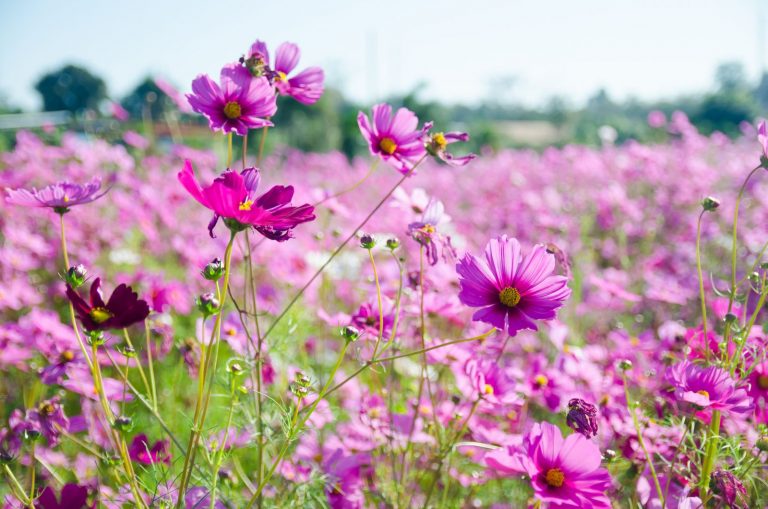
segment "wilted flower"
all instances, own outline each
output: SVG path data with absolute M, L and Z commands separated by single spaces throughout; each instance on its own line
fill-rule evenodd
M 55 183 L 38 190 L 34 188 L 30 190 L 23 189 L 7 190 L 7 202 L 16 205 L 31 207 L 48 207 L 61 214 L 67 212 L 71 206 L 89 203 L 99 198 L 108 192 L 109 188 L 101 190 L 101 178 L 95 177 L 88 183 L 83 185 L 65 181 Z
M 551 274 L 555 267 L 554 255 L 547 253 L 544 245 L 536 245 L 524 259 L 517 240 L 504 235 L 490 241 L 486 248 L 484 260 L 467 253 L 459 262 L 456 269 L 460 278 L 461 291 L 459 297 L 464 305 L 482 308 L 474 313 L 473 320 L 485 322 L 514 335 L 521 329 L 537 329 L 534 319 L 549 320 L 555 318 L 555 312 L 570 295 L 571 291 L 567 286 L 567 278 Z
M 568 411 L 566 419 L 568 426 L 576 432 L 580 433 L 589 439 L 597 435 L 598 429 L 597 418 L 598 412 L 596 406 L 589 403 L 581 399 L 573 398 L 568 402 Z
M 499 473 L 528 475 L 536 498 L 548 506 L 552 507 L 588 509 L 592 508 L 611 509 L 611 503 L 605 493 L 611 486 L 611 479 L 608 471 L 600 467 L 602 458 L 598 446 L 580 434 L 574 433 L 564 439 L 559 429 L 551 423 L 544 422 L 535 424 L 523 441 L 522 446 L 516 447 L 511 446 L 489 453 L 485 458 L 486 464 Z
M 313 206 L 306 204 L 296 207 L 290 205 L 294 192 L 293 186 L 274 186 L 268 191 L 257 198 L 256 193 L 260 180 L 259 171 L 255 168 L 249 168 L 239 173 L 228 169 L 214 180 L 210 186 L 202 188 L 195 179 L 190 161 L 185 161 L 184 167 L 178 175 L 178 179 L 191 195 L 200 203 L 214 212 L 214 216 L 208 227 L 211 237 L 219 216 L 223 218 L 228 227 L 237 231 L 252 226 L 264 236 L 273 240 L 284 241 L 292 237 L 292 230 L 298 225 L 315 219 Z
M 248 130 L 274 125 L 266 118 L 273 116 L 277 111 L 275 91 L 265 77 L 254 78 L 246 71 L 239 73 L 233 64 L 223 68 L 220 77 L 221 84 L 217 84 L 207 75 L 199 75 L 192 83 L 193 93 L 186 96 L 193 109 L 208 118 L 210 128 L 215 131 L 221 130 L 226 133 L 235 132 L 241 136 L 247 135 Z
M 729 508 L 738 509 L 745 509 L 749 507 L 748 502 L 749 497 L 744 484 L 729 471 L 721 469 L 717 469 L 712 475 L 712 480 L 714 483 L 716 491 L 723 499 Z
M 389 104 L 378 104 L 372 107 L 372 124 L 363 112 L 358 112 L 358 124 L 364 137 L 368 143 L 371 154 L 380 158 L 397 169 L 404 174 L 409 174 L 417 161 L 421 159 L 426 153 L 423 140 L 424 130 L 418 130 L 418 119 L 413 112 L 405 108 L 399 108 L 393 117 L 392 108 Z
M 149 307 L 146 301 L 139 299 L 137 294 L 127 285 L 121 284 L 115 289 L 106 304 L 100 293 L 100 278 L 96 278 L 90 287 L 90 303 L 88 303 L 78 295 L 72 287 L 68 285 L 66 293 L 68 298 L 73 305 L 76 313 L 86 331 L 99 331 L 124 328 L 144 320 L 149 314 Z
M 691 403 L 699 407 L 739 414 L 748 414 L 754 407 L 753 400 L 748 395 L 745 387 L 737 387 L 736 382 L 726 370 L 714 366 L 706 367 L 699 366 L 688 361 L 684 361 L 668 368 L 666 374 L 666 379 L 673 386 L 675 398 L 679 401 Z

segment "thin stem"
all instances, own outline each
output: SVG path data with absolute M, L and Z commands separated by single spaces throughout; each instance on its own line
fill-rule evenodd
M 379 278 L 374 258 L 372 253 L 372 249 L 367 249 L 373 271 L 376 289 L 379 318 L 379 328 L 377 338 L 372 356 L 372 359 L 375 359 L 378 351 L 379 346 L 383 336 L 384 328 L 384 323 L 383 308 L 381 287 Z
M 71 323 L 75 333 L 78 344 L 89 368 L 93 373 L 93 365 L 82 337 L 77 326 L 76 318 L 73 303 L 68 299 Z M 60 218 L 60 232 L 61 248 L 64 261 L 64 274 L 68 271 L 70 266 L 67 245 L 65 225 L 64 218 L 64 214 L 59 214 Z
M 719 439 L 721 415 L 720 411 L 714 410 L 712 415 L 712 419 L 709 430 L 709 439 L 707 445 L 706 454 L 704 458 L 702 466 L 700 484 L 699 486 L 703 503 L 706 504 L 709 498 L 709 487 L 712 470 L 717 457 Z
M 35 442 L 31 442 L 30 461 L 30 469 L 29 473 L 30 481 L 29 508 L 34 509 L 34 500 L 36 499 L 35 492 L 36 477 L 35 458 L 36 450 L 36 446 Z
M 150 327 L 148 322 L 145 322 L 145 326 L 146 344 L 148 360 L 148 365 L 150 377 L 150 381 L 152 394 L 152 401 L 154 410 L 157 410 L 157 403 L 158 403 L 156 387 L 156 383 L 153 364 L 153 358 Z
M 375 170 L 377 166 L 378 160 L 377 160 L 372 163 L 368 172 L 364 176 L 364 177 L 351 186 L 333 194 L 324 198 L 313 204 L 313 207 L 316 207 L 332 199 L 334 199 L 346 194 L 356 189 L 361 185 L 372 175 Z
M 24 489 L 7 464 L 3 465 L 4 472 L 6 476 L 9 481 L 9 485 L 15 496 L 20 500 L 23 505 L 28 506 L 34 502 L 29 500 Z
M 701 259 L 701 250 L 700 246 L 701 240 L 701 232 L 702 220 L 706 210 L 702 210 L 698 217 L 695 249 L 700 298 L 702 316 L 703 336 L 703 342 L 705 349 L 706 362 L 710 362 L 710 351 L 708 339 L 708 333 L 707 326 L 708 322 L 707 317 L 707 310 Z
M 299 291 L 289 302 L 265 332 L 262 338 L 266 339 L 275 327 L 287 314 L 293 306 L 317 278 L 344 248 L 357 234 L 373 216 L 384 204 L 392 194 L 405 180 L 409 176 L 410 176 L 426 157 L 425 154 L 414 166 L 409 172 L 401 177 L 397 182 L 383 197 L 374 208 L 331 255 L 326 261 L 313 275 Z
M 242 169 L 244 170 L 246 166 L 247 152 L 248 137 L 248 133 L 246 130 L 246 134 L 243 136 L 242 143 Z
M 151 394 L 152 394 L 150 385 L 144 371 L 140 360 L 136 354 L 136 362 L 140 376 L 147 392 L 148 397 L 152 397 Z M 127 328 L 123 328 L 123 335 L 126 342 L 128 346 L 132 352 L 137 353 L 131 341 L 128 333 Z
M 227 160 L 226 167 L 229 168 L 231 167 L 233 155 L 233 133 L 229 131 L 227 138 Z
M 661 487 L 657 473 L 650 454 L 645 444 L 635 408 L 630 397 L 627 378 L 625 373 L 622 373 L 622 377 L 627 408 L 631 415 L 634 427 L 637 434 L 637 440 L 642 449 L 649 467 L 660 502 L 660 507 L 665 507 L 665 501 L 664 492 Z

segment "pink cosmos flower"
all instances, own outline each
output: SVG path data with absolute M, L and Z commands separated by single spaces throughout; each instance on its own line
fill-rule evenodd
M 536 245 L 530 253 L 523 258 L 519 242 L 515 239 L 503 235 L 489 241 L 485 251 L 485 260 L 468 253 L 458 262 L 456 269 L 459 275 L 461 288 L 459 298 L 466 306 L 482 308 L 474 313 L 473 320 L 488 323 L 500 329 L 506 329 L 511 336 L 524 329 L 538 330 L 534 319 L 547 320 L 555 319 L 555 312 L 570 295 L 566 276 L 551 275 L 555 267 L 555 257 L 542 245 Z
M 469 140 L 469 133 L 461 132 L 437 132 L 429 135 L 425 141 L 427 151 L 431 154 L 449 165 L 458 167 L 464 166 L 477 157 L 475 154 L 471 153 L 460 157 L 456 157 L 447 150 L 448 145 L 458 142 L 465 142 Z M 431 123 L 424 127 L 431 128 Z
M 611 479 L 608 471 L 600 466 L 602 457 L 598 446 L 580 434 L 574 433 L 564 439 L 558 427 L 550 423 L 544 422 L 535 424 L 524 440 L 522 446 L 512 446 L 489 453 L 484 457 L 488 467 L 501 474 L 518 474 L 527 475 L 534 490 L 536 498 L 548 506 L 563 509 L 611 509 L 611 502 L 605 493 L 611 486 Z
M 277 110 L 275 93 L 268 80 L 262 77 L 254 78 L 248 73 L 233 71 L 239 65 L 231 64 L 222 69 L 220 80 L 222 84 L 217 84 L 207 75 L 199 75 L 192 83 L 193 93 L 186 96 L 194 111 L 202 114 L 208 118 L 210 128 L 215 131 L 221 130 L 226 133 L 235 132 L 243 137 L 249 130 L 273 125 L 267 118 L 273 116 Z
M 744 387 L 737 387 L 736 382 L 726 370 L 714 366 L 706 367 L 699 366 L 688 361 L 684 361 L 668 368 L 666 374 L 667 381 L 673 385 L 675 398 L 679 401 L 691 403 L 699 407 L 739 414 L 746 414 L 752 411 L 754 407 L 753 399 L 748 396 L 747 391 Z
M 765 158 L 768 157 L 768 129 L 766 125 L 766 121 L 763 120 L 759 123 L 758 128 L 758 133 L 757 137 L 762 149 L 763 154 L 761 156 Z
M 259 170 L 255 168 L 248 168 L 239 173 L 228 169 L 209 186 L 202 188 L 195 178 L 191 163 L 187 160 L 178 178 L 187 191 L 200 203 L 214 212 L 214 216 L 208 227 L 210 235 L 214 237 L 213 230 L 219 218 L 223 218 L 228 227 L 237 231 L 252 226 L 264 236 L 273 240 L 284 241 L 292 237 L 292 230 L 298 225 L 315 219 L 313 206 L 306 204 L 295 207 L 290 205 L 294 191 L 293 186 L 274 186 L 268 191 L 257 198 L 256 193 L 260 180 Z
M 48 207 L 59 213 L 67 212 L 70 207 L 92 202 L 107 193 L 109 189 L 101 190 L 101 178 L 95 177 L 85 185 L 64 181 L 49 185 L 39 190 L 34 188 L 30 190 L 24 189 L 8 189 L 6 201 L 11 204 L 29 207 Z
M 311 105 L 318 101 L 324 92 L 324 71 L 319 67 L 310 67 L 305 69 L 292 77 L 287 76 L 297 67 L 300 57 L 300 48 L 295 44 L 286 41 L 278 47 L 276 52 L 274 66 L 270 69 L 270 61 L 268 49 L 264 42 L 257 40 L 252 46 L 244 62 L 249 69 L 253 68 L 257 76 L 262 72 L 271 79 L 280 94 L 292 97 L 302 104 Z
M 418 118 L 413 112 L 405 108 L 398 109 L 396 113 L 392 116 L 392 107 L 388 104 L 378 104 L 372 107 L 373 123 L 369 122 L 369 117 L 362 112 L 358 113 L 358 124 L 364 137 L 368 143 L 371 154 L 380 158 L 397 169 L 404 174 L 409 174 L 415 165 L 426 153 L 423 138 L 429 126 L 418 131 Z

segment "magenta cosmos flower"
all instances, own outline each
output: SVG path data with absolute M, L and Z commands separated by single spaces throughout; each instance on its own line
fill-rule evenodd
M 748 414 L 754 409 L 753 399 L 748 396 L 746 388 L 737 386 L 735 381 L 726 370 L 714 366 L 706 367 L 699 366 L 688 361 L 684 361 L 666 369 L 666 379 L 674 387 L 674 396 L 678 401 L 690 403 L 702 408 L 706 408 L 738 414 Z
M 429 125 L 419 131 L 418 126 L 418 118 L 413 112 L 405 108 L 398 109 L 396 113 L 392 116 L 392 107 L 388 104 L 378 104 L 372 107 L 372 124 L 367 115 L 360 111 L 358 115 L 358 124 L 364 137 L 368 143 L 371 154 L 377 156 L 404 174 L 408 174 L 414 166 L 426 153 L 424 137 Z
M 611 487 L 611 479 L 607 470 L 601 467 L 601 454 L 598 446 L 580 434 L 574 433 L 564 439 L 558 427 L 552 424 L 544 422 L 535 424 L 524 440 L 522 445 L 517 447 L 512 446 L 489 453 L 485 458 L 486 465 L 497 473 L 528 476 L 535 493 L 535 497 L 549 507 L 581 509 L 598 508 L 611 509 L 611 502 L 604 492 Z
M 555 257 L 542 245 L 536 245 L 530 253 L 523 258 L 518 240 L 503 235 L 489 242 L 485 251 L 485 260 L 468 253 L 457 264 L 461 288 L 459 298 L 466 306 L 482 308 L 474 313 L 473 320 L 488 323 L 500 329 L 506 329 L 511 336 L 523 329 L 537 330 L 534 319 L 553 320 L 556 311 L 570 295 L 566 276 L 551 275 L 555 267 Z
M 426 150 L 435 157 L 452 166 L 463 166 L 467 164 L 471 161 L 476 158 L 476 154 L 471 153 L 464 156 L 456 157 L 447 150 L 448 145 L 458 142 L 465 142 L 469 140 L 469 133 L 461 132 L 439 132 L 430 134 L 426 141 Z
M 7 190 L 7 202 L 16 205 L 31 207 L 47 207 L 52 208 L 58 213 L 65 213 L 73 206 L 92 202 L 107 193 L 109 188 L 101 190 L 101 178 L 96 177 L 84 185 L 63 181 L 49 185 L 39 190 L 34 188 L 30 190 L 24 189 Z
M 290 96 L 302 104 L 311 105 L 318 101 L 324 92 L 324 71 L 319 67 L 309 67 L 290 78 L 289 74 L 297 67 L 300 57 L 300 48 L 295 44 L 286 41 L 280 45 L 276 51 L 274 66 L 270 68 L 270 59 L 267 45 L 258 39 L 252 46 L 244 61 L 244 63 L 254 76 L 264 75 L 270 78 L 281 95 Z
M 210 128 L 215 131 L 221 130 L 226 133 L 235 132 L 243 137 L 248 130 L 274 125 L 266 117 L 271 117 L 277 111 L 275 91 L 265 77 L 253 78 L 248 72 L 237 72 L 234 68 L 239 67 L 236 63 L 223 67 L 219 85 L 207 75 L 199 75 L 192 83 L 193 93 L 186 96 L 194 111 L 202 114 L 208 118 Z
M 106 304 L 100 292 L 100 278 L 96 278 L 93 282 L 90 289 L 90 303 L 86 302 L 71 286 L 67 285 L 66 294 L 83 326 L 88 331 L 99 331 L 124 328 L 144 320 L 149 315 L 149 307 L 146 301 L 139 299 L 137 294 L 127 285 L 121 284 L 115 289 Z
M 184 167 L 178 175 L 179 180 L 188 192 L 200 203 L 214 212 L 214 216 L 208 227 L 210 235 L 214 237 L 213 230 L 220 216 L 224 220 L 226 225 L 234 231 L 240 231 L 251 226 L 267 238 L 283 242 L 293 237 L 292 230 L 298 225 L 315 219 L 313 206 L 306 204 L 295 207 L 290 205 L 294 192 L 293 186 L 274 186 L 268 191 L 257 198 L 256 193 L 260 180 L 259 170 L 255 168 L 248 168 L 239 173 L 228 169 L 214 180 L 211 185 L 203 188 L 197 183 L 190 161 L 185 161 Z

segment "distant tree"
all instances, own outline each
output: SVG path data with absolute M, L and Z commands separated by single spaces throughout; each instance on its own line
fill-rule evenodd
M 719 91 L 723 93 L 733 93 L 739 91 L 744 91 L 748 89 L 748 85 L 746 77 L 746 73 L 742 63 L 733 61 L 735 62 L 724 62 L 717 67 L 715 74 L 715 82 Z
M 60 69 L 45 75 L 35 85 L 36 91 L 40 93 L 43 101 L 43 110 L 48 111 L 66 110 L 75 113 L 90 109 L 97 109 L 100 103 L 106 96 L 106 85 L 102 79 L 92 74 L 84 68 L 73 65 L 67 65 Z
M 768 73 L 764 72 L 761 77 L 760 81 L 754 92 L 755 98 L 763 111 L 768 110 Z
M 121 101 L 122 106 L 128 111 L 132 118 L 142 118 L 145 111 L 148 111 L 153 120 L 162 119 L 165 113 L 176 108 L 174 103 L 156 84 L 152 78 L 147 77 L 142 81 Z

